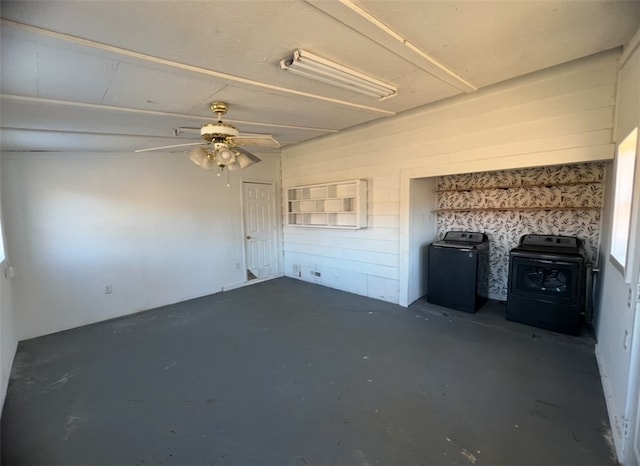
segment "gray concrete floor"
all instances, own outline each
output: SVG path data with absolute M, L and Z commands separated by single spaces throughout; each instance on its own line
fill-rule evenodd
M 565 336 L 503 320 L 504 306 L 493 301 L 472 315 L 417 301 L 410 309 L 286 278 L 280 279 L 27 341 L 19 345 L 2 418 L 2 464 L 204 465 L 221 464 L 246 465 L 596 465 L 615 464 L 607 439 L 609 429 L 591 337 Z

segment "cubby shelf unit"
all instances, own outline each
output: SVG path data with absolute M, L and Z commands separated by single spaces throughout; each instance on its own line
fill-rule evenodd
M 351 180 L 347 181 L 291 187 L 287 189 L 287 224 L 291 226 L 304 227 L 346 229 L 356 229 L 367 228 L 367 180 Z

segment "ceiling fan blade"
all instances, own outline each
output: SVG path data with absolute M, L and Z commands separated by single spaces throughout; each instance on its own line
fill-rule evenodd
M 185 143 L 173 145 L 162 146 L 150 148 L 140 149 L 135 150 L 134 152 L 137 153 L 145 152 L 162 150 L 167 149 L 182 147 L 198 145 L 202 145 L 205 143 L 200 142 L 196 142 L 194 143 Z
M 232 163 L 226 167 L 231 171 L 245 168 L 251 165 L 256 163 L 261 162 L 261 159 L 242 148 L 238 147 L 234 147 L 233 149 L 236 153 L 236 160 Z
M 248 145 L 275 148 L 280 148 L 281 146 L 279 142 L 270 134 L 254 133 L 242 133 L 237 136 L 232 137 L 237 145 Z M 200 134 L 200 128 L 190 127 L 178 127 L 173 131 L 176 136 L 184 134 Z
M 261 134 L 242 133 L 238 136 L 234 137 L 234 142 L 239 145 L 256 146 L 275 148 L 279 148 L 282 146 L 271 135 Z

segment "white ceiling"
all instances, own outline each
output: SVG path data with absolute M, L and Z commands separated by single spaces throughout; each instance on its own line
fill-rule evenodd
M 244 133 L 268 133 L 285 146 L 389 116 L 542 69 L 623 45 L 640 25 L 640 1 L 461 1 L 395 0 L 119 1 L 1 1 L 1 149 L 5 151 L 88 151 L 127 152 L 139 148 L 198 141 L 197 135 L 172 135 L 177 127 L 196 127 L 215 120 L 208 103 L 219 99 L 230 104 L 230 112 L 223 118 Z M 382 102 L 281 70 L 278 62 L 299 47 L 397 86 L 399 95 Z

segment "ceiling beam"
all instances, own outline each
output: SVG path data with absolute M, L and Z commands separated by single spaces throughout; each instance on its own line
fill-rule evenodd
M 0 100 L 10 100 L 27 103 L 34 103 L 43 105 L 60 106 L 106 111 L 111 111 L 142 115 L 165 117 L 175 117 L 183 119 L 190 119 L 204 122 L 211 121 L 213 117 L 206 117 L 187 114 L 123 107 L 105 105 L 61 100 L 50 99 L 35 97 L 6 94 L 0 94 Z M 224 118 L 226 122 L 242 125 L 264 127 L 310 131 L 322 133 L 334 133 L 339 131 L 336 129 L 323 128 L 267 123 L 229 119 Z
M 395 112 L 383 109 L 318 95 L 237 76 L 218 71 L 187 64 L 174 61 L 114 46 L 91 40 L 13 21 L 2 18 L 0 19 L 2 28 L 13 28 L 19 31 L 47 37 L 86 48 L 97 50 L 120 57 L 180 70 L 192 73 L 216 78 L 256 88 L 322 101 L 328 103 L 352 108 L 372 113 L 389 116 L 394 116 Z
M 366 37 L 400 57 L 408 61 L 440 80 L 464 92 L 468 93 L 477 91 L 477 87 L 431 56 L 390 27 L 350 0 L 327 1 L 323 0 L 304 0 L 309 4 L 342 23 L 356 32 Z

